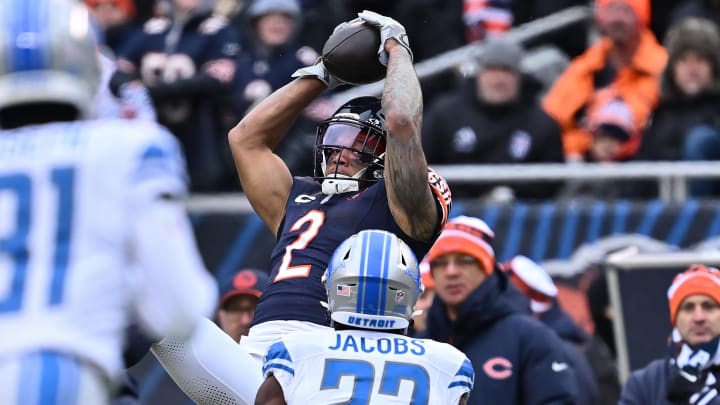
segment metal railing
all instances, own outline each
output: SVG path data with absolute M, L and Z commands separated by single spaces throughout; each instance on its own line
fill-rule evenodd
M 682 202 L 688 198 L 687 180 L 691 178 L 720 178 L 720 162 L 685 162 L 630 162 L 609 164 L 597 163 L 558 163 L 513 165 L 509 164 L 497 165 L 453 165 L 433 166 L 433 168 L 451 184 L 507 183 L 534 181 L 571 181 L 634 180 L 657 180 L 660 199 L 667 202 Z
M 639 180 L 656 180 L 659 186 L 659 197 L 662 201 L 679 203 L 688 199 L 687 180 L 693 178 L 720 178 L 720 162 L 628 162 L 612 164 L 586 163 L 568 164 L 564 163 L 509 165 L 452 165 L 432 166 L 435 170 L 451 184 L 515 183 L 533 181 L 539 182 L 552 181 L 589 181 L 616 180 L 620 181 Z M 252 208 L 243 193 L 232 193 L 230 194 L 217 194 L 195 195 L 190 199 L 188 206 L 191 211 L 214 212 L 251 212 Z
M 720 162 L 658 162 L 648 163 L 633 162 L 613 164 L 567 164 L 563 163 L 549 164 L 499 165 L 453 165 L 433 166 L 450 184 L 510 183 L 532 181 L 588 181 L 611 180 L 657 180 L 659 187 L 659 197 L 666 202 L 681 202 L 687 199 L 687 179 L 692 178 L 720 178 Z M 585 21 L 591 17 L 592 11 L 588 6 L 575 6 L 513 28 L 506 34 L 512 39 L 521 43 L 529 40 Z M 415 65 L 418 76 L 422 79 L 463 65 L 482 54 L 484 47 L 480 41 L 444 53 Z M 243 193 L 214 195 L 194 195 L 188 204 L 191 210 L 215 212 L 250 212 L 252 208 Z M 333 102 L 339 105 L 352 98 L 362 95 L 380 95 L 385 81 L 354 87 L 333 96 Z

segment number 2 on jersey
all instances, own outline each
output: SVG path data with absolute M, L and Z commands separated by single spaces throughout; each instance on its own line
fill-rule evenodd
M 353 377 L 353 390 L 351 398 L 343 404 L 350 405 L 366 405 L 371 403 L 375 371 L 372 363 L 361 360 L 333 359 L 326 359 L 321 383 L 320 390 L 333 389 L 339 388 L 341 376 Z M 379 394 L 398 397 L 402 380 L 412 383 L 413 389 L 408 403 L 412 405 L 427 405 L 429 401 L 429 388 L 430 384 L 428 372 L 421 366 L 417 364 L 386 361 L 382 372 L 381 383 L 377 390 Z
M 17 203 L 16 218 L 14 232 L 6 236 L 0 235 L 0 257 L 9 255 L 13 270 L 7 279 L 10 283 L 10 289 L 4 299 L 0 299 L 0 313 L 16 311 L 20 309 L 27 276 L 28 260 L 28 239 L 32 223 L 33 187 L 31 178 L 25 174 L 11 174 L 0 176 L 0 193 L 8 192 L 15 195 Z M 74 168 L 58 168 L 51 171 L 51 177 L 53 184 L 57 190 L 57 226 L 53 241 L 55 247 L 48 304 L 52 306 L 61 303 L 65 277 L 69 260 L 70 239 L 72 223 L 74 184 Z
M 318 234 L 325 220 L 325 213 L 318 210 L 312 210 L 300 218 L 291 226 L 290 231 L 296 231 L 302 228 L 306 224 L 308 224 L 307 228 L 300 233 L 294 241 L 286 246 L 282 261 L 275 278 L 273 282 L 291 278 L 308 277 L 311 270 L 311 265 L 302 265 L 290 266 L 293 250 L 298 250 L 305 249 L 308 245 Z

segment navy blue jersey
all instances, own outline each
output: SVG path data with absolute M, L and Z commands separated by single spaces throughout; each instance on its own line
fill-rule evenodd
M 237 34 L 232 27 L 227 26 L 226 21 L 218 17 L 198 15 L 180 27 L 179 36 L 172 39 L 167 37 L 172 33 L 173 23 L 170 19 L 163 17 L 154 18 L 146 23 L 142 33 L 133 37 L 118 51 L 118 58 L 131 65 L 120 65 L 127 70 L 139 69 L 131 73 L 136 73 L 145 81 L 162 81 L 165 68 L 178 69 L 177 75 L 188 75 L 187 68 L 196 71 L 203 67 L 206 63 L 223 58 L 232 59 L 236 57 L 240 46 L 238 42 Z M 186 55 L 184 60 L 172 60 L 173 55 Z M 148 55 L 161 55 L 153 56 L 159 60 L 148 60 Z M 177 66 L 168 66 L 169 62 Z M 186 60 L 189 66 L 185 66 Z
M 291 76 L 296 70 L 314 63 L 318 55 L 311 47 L 289 44 L 269 52 L 258 52 L 252 48 L 248 48 L 240 52 L 236 60 L 236 71 L 234 83 L 234 90 L 231 95 L 233 107 L 242 118 L 252 106 L 276 90 L 293 80 Z
M 274 320 L 297 320 L 329 325 L 330 321 L 328 310 L 320 304 L 328 300 L 321 279 L 334 251 L 345 239 L 362 230 L 371 229 L 385 230 L 396 234 L 409 245 L 419 259 L 430 249 L 431 243 L 413 240 L 398 227 L 390 211 L 384 180 L 379 181 L 362 191 L 329 196 L 321 192 L 321 185 L 310 177 L 295 177 L 287 204 L 285 217 L 278 235 L 278 241 L 271 255 L 271 283 L 262 294 L 254 316 L 253 324 Z
M 161 17 L 152 19 L 145 24 L 143 32 L 128 41 L 119 53 L 116 72 L 111 80 L 111 85 L 116 88 L 129 81 L 139 79 L 146 85 L 157 112 L 157 119 L 179 139 L 187 157 L 188 169 L 193 190 L 217 189 L 226 173 L 234 172 L 219 157 L 227 151 L 227 140 L 223 134 L 228 130 L 221 118 L 226 106 L 225 97 L 232 92 L 232 82 L 235 72 L 235 59 L 239 50 L 239 44 L 234 28 L 227 26 L 224 18 L 213 16 L 209 12 L 199 13 L 185 21 L 174 21 Z
M 163 17 L 153 18 L 144 25 L 143 32 L 129 40 L 118 54 L 117 69 L 141 80 L 151 90 L 161 123 L 168 127 L 177 135 L 177 128 L 188 126 L 205 135 L 213 131 L 197 124 L 198 119 L 193 114 L 198 100 L 208 99 L 220 93 L 227 94 L 232 91 L 232 83 L 235 72 L 235 59 L 240 48 L 236 31 L 221 18 L 208 15 L 197 15 L 181 25 Z M 156 97 L 157 88 L 197 77 L 204 74 L 207 79 L 204 86 L 187 84 L 178 88 L 175 92 Z

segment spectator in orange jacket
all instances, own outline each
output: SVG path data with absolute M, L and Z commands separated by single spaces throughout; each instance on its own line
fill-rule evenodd
M 650 14 L 649 0 L 595 0 L 595 20 L 602 33 L 601 38 L 583 53 L 574 59 L 553 85 L 543 101 L 543 107 L 562 127 L 563 146 L 567 161 L 580 161 L 591 147 L 593 138 L 585 123 L 587 111 L 592 110 L 599 94 L 606 100 L 608 92 L 628 103 L 638 128 L 644 127 L 652 109 L 659 99 L 659 78 L 667 62 L 667 53 L 647 27 Z M 624 144 L 621 153 L 622 158 L 632 157 L 639 144 L 639 138 Z

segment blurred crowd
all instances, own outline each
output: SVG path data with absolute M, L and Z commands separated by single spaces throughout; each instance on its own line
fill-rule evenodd
M 717 117 L 720 104 L 720 0 L 593 0 L 399 0 L 391 2 L 376 0 L 84 0 L 94 12 L 105 55 L 109 58 L 109 90 L 118 96 L 126 85 L 140 81 L 148 90 L 159 121 L 180 139 L 187 159 L 194 192 L 240 191 L 225 134 L 258 102 L 289 81 L 292 71 L 315 62 L 328 36 L 338 23 L 354 18 L 359 10 L 370 9 L 395 18 L 407 28 L 416 63 L 477 41 L 484 47 L 479 57 L 467 66 L 423 78 L 424 115 L 423 142 L 430 165 L 566 162 L 570 165 L 582 162 L 669 161 L 711 161 L 720 158 L 720 122 Z M 658 193 L 654 182 L 637 182 L 617 184 L 494 184 L 452 187 L 456 198 L 485 198 L 506 190 L 511 198 L 536 199 L 583 195 L 595 197 L 654 198 Z M 296 175 L 312 175 L 312 166 L 307 153 L 313 146 L 316 126 L 334 110 L 331 95 L 347 89 L 341 85 L 313 104 L 276 151 Z M 590 6 L 594 18 L 521 43 L 514 42 L 503 34 L 520 25 L 577 5 Z M 553 49 L 560 62 L 556 73 L 546 65 L 532 70 L 526 62 L 536 49 Z M 717 197 L 720 186 L 714 179 L 690 182 L 692 197 Z

